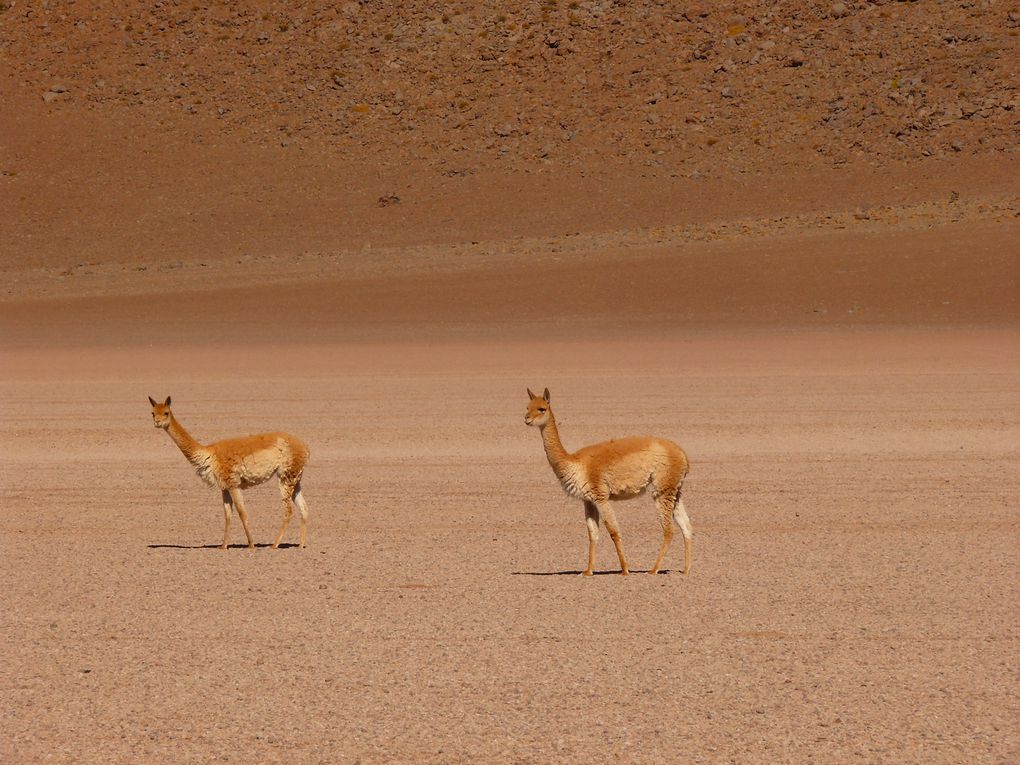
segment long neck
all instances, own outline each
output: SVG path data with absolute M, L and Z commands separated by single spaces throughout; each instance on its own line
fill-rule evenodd
M 180 449 L 189 462 L 196 465 L 204 453 L 205 447 L 193 438 L 177 420 L 171 413 L 170 419 L 170 423 L 167 429 L 168 434 Z
M 559 475 L 559 469 L 568 460 L 570 456 L 561 443 L 554 417 L 550 409 L 548 423 L 540 429 L 546 454 L 550 464 Z

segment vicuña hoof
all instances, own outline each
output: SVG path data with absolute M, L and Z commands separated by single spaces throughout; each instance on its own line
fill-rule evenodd
M 582 576 L 591 576 L 593 575 L 593 571 L 589 570 L 585 570 L 587 571 L 582 572 Z
M 218 549 L 225 550 L 227 549 L 227 544 L 225 543 L 218 546 Z

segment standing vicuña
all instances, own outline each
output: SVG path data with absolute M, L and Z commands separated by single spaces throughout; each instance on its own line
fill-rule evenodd
M 241 489 L 261 484 L 277 473 L 284 509 L 283 523 L 272 547 L 278 548 L 293 513 L 295 502 L 301 513 L 300 547 L 305 548 L 308 510 L 301 489 L 301 477 L 309 456 L 307 445 L 293 436 L 280 431 L 215 442 L 205 446 L 192 438 L 176 419 L 170 408 L 172 398 L 168 397 L 161 405 L 150 397 L 154 425 L 167 431 L 170 436 L 206 483 L 221 488 L 224 510 L 224 537 L 220 549 L 227 547 L 232 508 L 236 508 L 247 538 L 249 548 L 254 548 Z
M 566 493 L 583 500 L 589 539 L 588 565 L 583 575 L 592 575 L 601 516 L 616 547 L 623 575 L 630 573 L 621 544 L 618 525 L 609 500 L 632 498 L 642 493 L 649 485 L 660 514 L 664 538 L 657 560 L 649 573 L 656 574 L 663 562 L 673 535 L 673 522 L 680 526 L 684 539 L 684 575 L 690 571 L 692 552 L 692 528 L 681 498 L 682 482 L 690 469 L 684 450 L 670 440 L 648 437 L 625 438 L 591 445 L 571 454 L 564 449 L 559 437 L 554 416 L 549 404 L 550 392 L 546 388 L 542 397 L 536 396 L 528 389 L 530 400 L 525 416 L 526 424 L 540 427 L 547 458 Z

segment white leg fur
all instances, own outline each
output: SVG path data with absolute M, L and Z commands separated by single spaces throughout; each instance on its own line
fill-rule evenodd
M 295 491 L 294 500 L 298 508 L 300 515 L 300 547 L 304 548 L 306 543 L 306 539 L 308 515 L 308 508 L 300 487 Z
M 692 553 L 692 542 L 693 532 L 690 520 L 686 512 L 681 498 L 678 496 L 676 504 L 673 511 L 673 519 L 681 529 L 684 539 L 684 567 L 683 572 L 685 575 L 689 573 L 691 565 Z
M 682 499 L 678 498 L 675 506 L 673 510 L 673 520 L 680 528 L 685 539 L 691 539 L 693 535 L 692 525 L 685 509 Z

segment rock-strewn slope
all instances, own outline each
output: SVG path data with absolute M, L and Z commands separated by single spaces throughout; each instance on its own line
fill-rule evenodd
M 56 110 L 71 103 L 101 109 L 117 103 L 164 117 L 193 114 L 197 132 L 224 130 L 258 142 L 326 141 L 341 151 L 448 161 L 577 164 L 596 157 L 690 172 L 713 167 L 756 167 L 913 159 L 959 152 L 976 153 L 1016 149 L 1020 108 L 1017 70 L 1020 12 L 1003 2 L 752 2 L 628 3 L 605 0 L 440 3 L 411 0 L 402 3 L 350 2 L 196 4 L 188 2 L 0 3 L 0 60 L 9 75 L 0 84 L 4 92 L 43 98 Z

